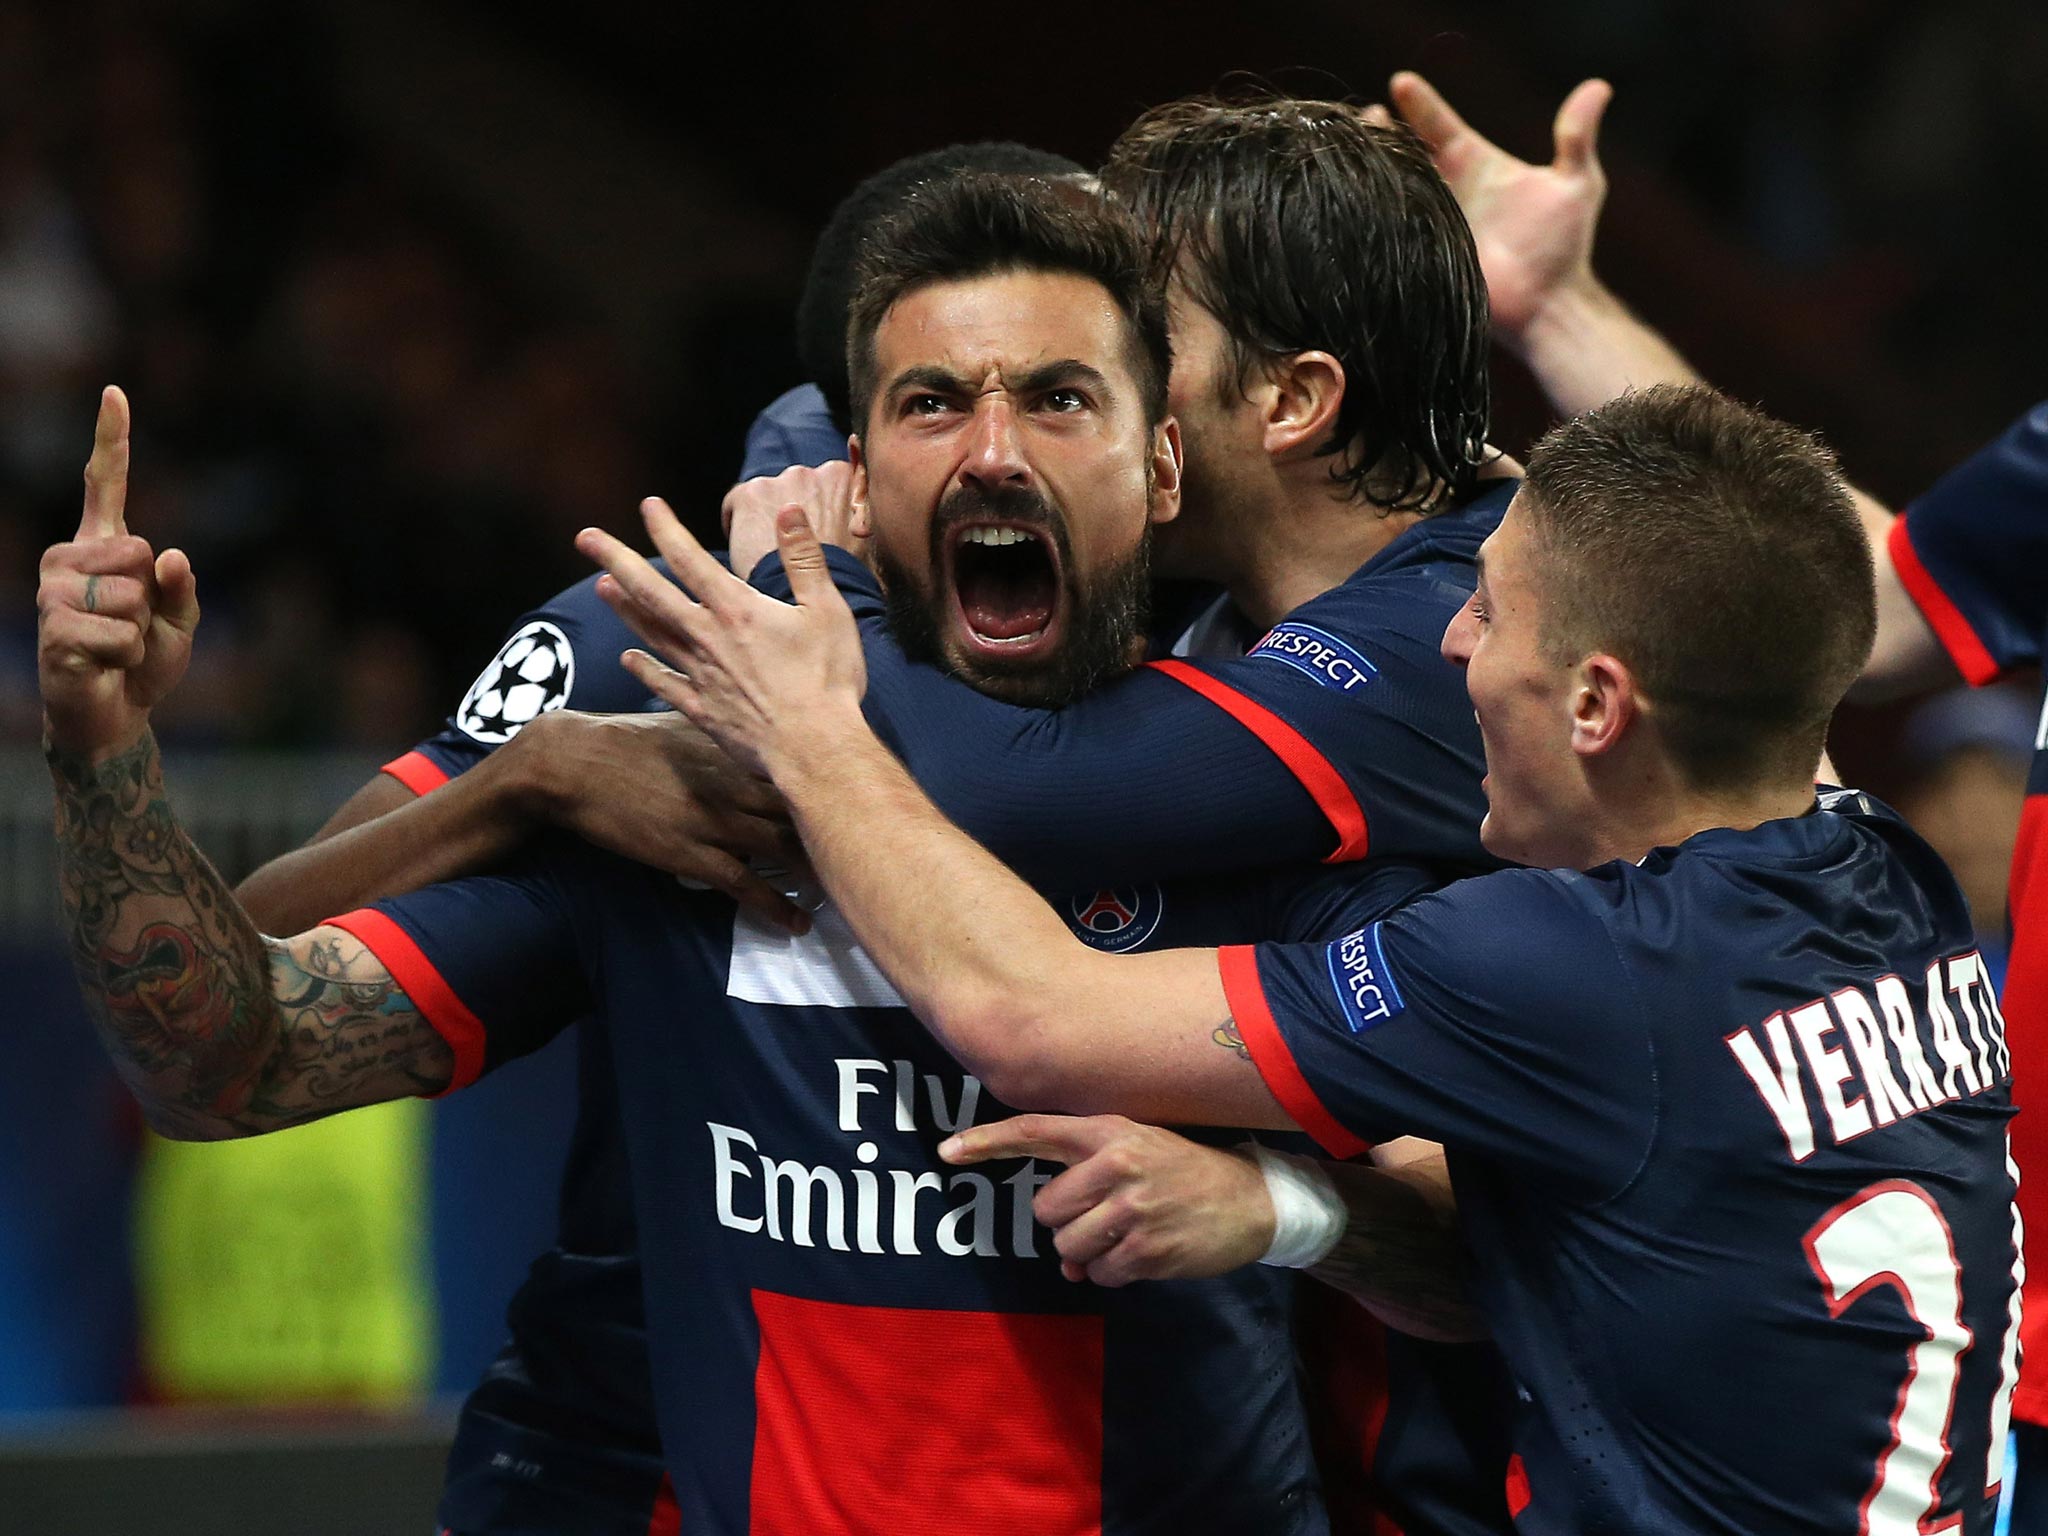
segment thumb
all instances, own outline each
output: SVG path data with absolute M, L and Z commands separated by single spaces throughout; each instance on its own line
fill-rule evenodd
M 775 516 L 779 552 L 791 585 L 792 596 L 801 607 L 809 608 L 837 600 L 838 595 L 831 578 L 823 548 L 812 529 L 802 508 L 793 505 L 782 508 Z
M 157 556 L 155 568 L 158 598 L 156 616 L 189 636 L 195 631 L 200 619 L 200 609 L 196 591 L 196 576 L 188 558 L 180 549 L 167 549 Z
M 1554 122 L 1555 165 L 1561 172 L 1582 173 L 1597 168 L 1597 136 L 1602 117 L 1613 96 L 1613 88 L 1608 82 L 1595 78 L 1580 83 L 1561 104 Z

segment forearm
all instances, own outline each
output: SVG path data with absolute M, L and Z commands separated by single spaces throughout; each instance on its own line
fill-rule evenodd
M 1343 1198 L 1349 1218 L 1344 1233 L 1330 1253 L 1306 1272 L 1353 1297 L 1389 1326 L 1424 1339 L 1455 1342 L 1488 1337 L 1488 1327 L 1471 1298 L 1465 1251 L 1456 1227 L 1455 1210 L 1437 1164 L 1412 1163 L 1381 1167 L 1352 1163 L 1324 1164 Z
M 1660 334 L 1636 315 L 1590 272 L 1583 279 L 1562 286 L 1520 332 L 1501 340 L 1526 363 L 1560 417 L 1576 415 L 1631 389 L 1662 383 L 1697 383 L 1701 377 Z
M 816 872 L 873 959 L 895 981 L 906 1000 L 972 1070 L 986 1063 L 997 1046 L 1022 1048 L 1010 1005 L 1063 990 L 1076 955 L 1093 960 L 1037 894 L 945 818 L 857 715 L 841 721 L 822 722 L 771 767 Z M 934 895 L 944 892 L 944 920 L 935 921 Z
M 294 940 L 266 940 L 175 819 L 165 794 L 155 738 L 146 733 L 133 745 L 100 761 L 52 749 L 59 881 L 75 971 L 90 1015 L 118 1071 L 160 1133 L 186 1139 L 216 1139 L 277 1129 L 338 1109 L 431 1088 L 448 1079 L 447 1051 L 380 967 L 364 964 L 360 944 L 335 930 L 319 930 Z
M 538 794 L 529 764 L 516 753 L 517 740 L 427 795 L 415 795 L 388 776 L 358 794 L 322 835 L 254 870 L 234 894 L 263 933 L 298 933 L 334 915 L 480 870 L 504 856 L 534 829 Z M 359 804 L 364 814 L 351 820 L 348 811 Z

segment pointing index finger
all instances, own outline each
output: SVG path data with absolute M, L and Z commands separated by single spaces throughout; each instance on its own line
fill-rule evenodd
M 78 533 L 80 539 L 112 537 L 125 534 L 125 506 L 130 454 L 130 407 L 124 392 L 116 386 L 108 386 L 102 392 L 96 424 L 94 447 L 84 472 L 84 502 Z
M 1122 1128 L 1123 1122 L 1109 1119 L 1041 1114 L 1027 1114 L 987 1125 L 971 1127 L 947 1139 L 940 1147 L 940 1155 L 950 1163 L 961 1164 L 1020 1157 L 1044 1158 L 1072 1165 L 1089 1157 Z

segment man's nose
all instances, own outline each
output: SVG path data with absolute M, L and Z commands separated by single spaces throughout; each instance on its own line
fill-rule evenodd
M 1033 477 L 1031 466 L 1024 455 L 1015 412 L 1009 401 L 1001 396 L 987 396 L 978 401 L 961 471 L 962 477 L 989 489 L 1030 485 Z
M 1440 652 L 1445 660 L 1456 666 L 1464 666 L 1470 658 L 1477 625 L 1473 600 L 1469 600 L 1449 621 L 1440 642 Z

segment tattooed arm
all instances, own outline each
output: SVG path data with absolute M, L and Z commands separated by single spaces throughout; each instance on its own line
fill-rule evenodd
M 442 1087 L 453 1077 L 453 1055 L 381 967 L 352 936 L 324 927 L 288 940 L 265 940 L 177 823 L 165 796 L 149 712 L 182 678 L 200 616 L 193 571 L 181 551 L 155 552 L 124 525 L 130 419 L 125 395 L 110 387 L 102 397 L 78 534 L 45 552 L 38 591 L 38 670 L 56 799 L 59 876 L 75 967 L 89 1009 L 118 1069 L 159 1131 L 176 1138 L 213 1139 L 269 1131 L 348 1107 Z
M 452 1078 L 453 1054 L 379 962 L 351 934 L 325 926 L 286 940 L 260 936 L 224 882 L 177 824 L 165 795 L 154 737 L 146 733 L 134 745 L 98 761 L 53 747 L 49 755 L 56 788 L 59 878 L 76 974 L 101 1039 L 156 1130 L 177 1139 L 211 1140 L 276 1130 L 343 1109 L 444 1088 Z
M 1333 1249 L 1306 1272 L 1357 1300 L 1389 1326 L 1421 1338 L 1458 1343 L 1488 1337 L 1488 1327 L 1471 1296 L 1465 1248 L 1456 1226 L 1455 1209 L 1441 1147 L 1413 1137 L 1376 1147 L 1372 1163 L 1323 1163 L 1345 1203 L 1349 1221 Z

